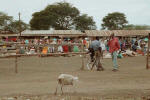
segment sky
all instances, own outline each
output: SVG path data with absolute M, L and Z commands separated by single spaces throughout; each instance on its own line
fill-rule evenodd
M 93 16 L 93 18 L 96 23 L 96 24 L 98 31 L 101 27 L 103 17 L 104 17 L 109 13 L 116 12 L 120 12 L 125 14 L 129 23 L 129 24 L 144 25 L 150 25 L 150 0 L 65 0 L 67 2 L 71 3 L 74 6 L 80 10 L 81 14 L 88 14 L 89 16 Z M 18 15 L 19 11 L 21 14 L 21 20 L 22 20 L 27 23 L 31 20 L 32 16 L 33 13 L 42 10 L 48 5 L 52 4 L 56 2 L 64 1 L 64 0 L 0 0 L 0 11 L 7 13 L 9 16 L 13 16 L 15 20 L 18 20 Z

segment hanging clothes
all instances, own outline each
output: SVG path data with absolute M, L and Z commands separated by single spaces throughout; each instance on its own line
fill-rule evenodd
M 58 46 L 58 52 L 63 52 L 63 50 L 62 46 Z
M 66 45 L 63 46 L 63 50 L 66 54 L 68 51 L 68 46 Z
M 79 47 L 78 46 L 74 46 L 73 51 L 74 52 L 79 52 Z
M 44 47 L 42 51 L 43 54 L 47 54 L 48 52 L 48 47 Z
M 55 49 L 54 46 L 49 46 L 48 49 L 49 54 L 50 53 L 54 53 Z

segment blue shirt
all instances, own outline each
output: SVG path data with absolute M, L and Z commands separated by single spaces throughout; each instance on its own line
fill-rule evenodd
M 91 47 L 94 51 L 98 51 L 101 46 L 100 41 L 96 40 L 92 41 L 92 42 L 89 47 L 90 49 Z

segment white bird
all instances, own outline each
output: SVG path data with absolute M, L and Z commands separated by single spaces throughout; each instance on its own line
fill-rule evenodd
M 63 86 L 68 85 L 72 85 L 73 87 L 74 81 L 78 81 L 78 77 L 73 76 L 68 74 L 60 74 L 58 78 L 58 84 L 56 88 L 55 95 L 57 94 L 57 89 L 60 84 L 62 93 L 63 95 Z

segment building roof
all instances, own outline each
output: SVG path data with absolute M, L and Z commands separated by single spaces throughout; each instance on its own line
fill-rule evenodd
M 26 30 L 22 32 L 21 35 L 22 36 L 54 36 L 67 37 L 71 37 L 86 36 L 92 37 L 95 36 L 106 36 L 106 37 L 111 35 L 113 33 L 117 36 L 129 37 L 138 36 L 148 36 L 148 33 L 150 33 L 150 30 L 85 30 L 85 33 L 82 32 L 77 30 Z M 17 36 L 17 34 L 11 34 L 6 32 L 2 34 L 2 33 L 1 31 L 0 36 Z
M 87 34 L 80 32 L 82 31 L 74 30 L 26 30 L 22 32 L 21 35 L 22 36 L 83 36 Z
M 150 30 L 110 30 L 112 31 L 108 30 L 85 30 L 85 32 L 87 36 L 92 36 L 90 37 L 95 36 L 110 36 L 113 32 L 115 35 L 116 36 L 126 36 L 124 37 L 129 36 L 147 36 L 148 34 L 149 32 L 150 34 Z
M 9 37 L 13 36 L 11 37 L 17 37 L 19 35 L 17 34 L 0 34 L 0 37 L 4 37 L 2 36 L 6 37 L 11 36 Z
M 0 36 L 17 36 L 17 34 L 13 32 L 9 31 L 6 31 L 0 30 Z

